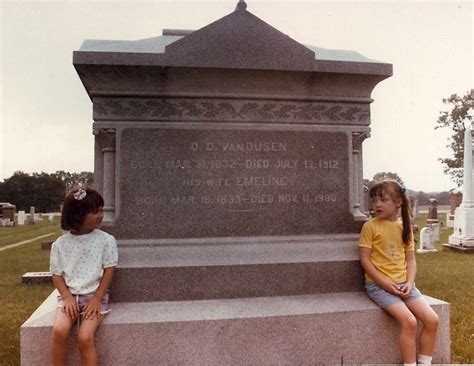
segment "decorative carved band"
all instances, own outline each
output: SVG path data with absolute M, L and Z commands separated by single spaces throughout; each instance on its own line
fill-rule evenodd
M 99 97 L 94 99 L 94 120 L 145 120 L 170 121 L 241 122 L 303 123 L 337 123 L 357 125 L 368 125 L 370 121 L 370 112 L 369 105 L 360 105 L 348 103 L 305 102 L 295 101 L 279 101 L 211 99 L 153 98 L 105 98 Z
M 115 141 L 116 133 L 115 129 L 94 129 L 93 133 L 96 137 L 96 140 L 102 150 L 106 149 L 110 150 L 115 148 Z

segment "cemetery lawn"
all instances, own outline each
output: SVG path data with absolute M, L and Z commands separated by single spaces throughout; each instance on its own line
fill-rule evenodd
M 452 233 L 452 229 L 442 227 L 440 233 L 440 242 L 435 244 L 438 253 L 416 254 L 417 266 L 416 284 L 422 293 L 450 303 L 451 356 L 451 363 L 474 363 L 474 309 L 472 305 L 474 301 L 474 254 L 466 254 L 448 251 L 442 251 L 441 243 L 448 243 L 448 236 Z M 426 215 L 416 222 L 420 229 L 424 227 L 426 222 Z M 440 221 L 444 221 L 444 215 L 440 215 Z M 414 236 L 419 241 L 419 233 Z
M 46 298 L 53 289 L 51 284 L 22 285 L 21 280 L 22 275 L 27 272 L 49 271 L 49 251 L 41 249 L 41 242 L 47 240 L 54 240 L 61 234 L 58 222 L 52 224 L 44 220 L 43 222 L 32 225 L 19 226 L 11 228 L 0 227 L 1 241 L 5 245 L 36 237 L 51 232 L 55 234 L 50 237 L 36 240 L 30 243 L 0 251 L 0 342 L 0 366 L 20 365 L 20 326 Z M 8 229 L 12 234 L 18 229 L 18 237 L 15 233 L 6 241 L 3 236 L 4 229 Z
M 441 251 L 441 245 L 439 242 L 436 246 L 438 253 L 417 254 L 418 271 L 417 276 L 417 286 L 427 295 L 446 301 L 450 303 L 451 339 L 451 354 L 453 363 L 474 363 L 474 310 L 472 306 L 474 299 L 474 255 Z M 33 242 L 0 252 L 0 323 L 1 330 L 0 337 L 0 362 L 1 366 L 20 365 L 20 326 L 46 298 L 53 289 L 52 285 L 45 284 L 25 285 L 21 284 L 21 277 L 25 272 L 38 271 L 47 271 L 49 266 L 49 251 L 41 250 L 39 245 L 46 239 L 40 239 Z M 49 230 L 56 233 L 46 240 L 53 240 L 59 236 L 59 224 L 49 225 Z M 445 244 L 452 229 L 441 228 L 441 242 Z M 25 234 L 19 229 L 20 239 L 16 238 L 9 243 L 25 240 Z M 419 229 L 424 226 L 425 217 L 417 221 Z M 29 237 L 36 237 L 49 231 L 36 232 Z M 40 227 L 41 225 L 25 225 L 25 228 Z
M 0 227 L 0 248 L 5 246 L 26 240 L 36 238 L 36 237 L 50 233 L 60 232 L 60 216 L 55 216 L 53 222 L 49 222 L 48 218 L 43 218 L 43 220 L 39 221 L 34 224 L 28 224 L 26 221 L 24 225 L 12 227 Z M 47 237 L 42 240 L 53 240 L 49 237 Z

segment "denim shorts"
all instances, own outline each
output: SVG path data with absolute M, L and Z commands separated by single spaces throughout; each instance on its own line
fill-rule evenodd
M 414 285 L 410 294 L 407 298 L 402 298 L 396 295 L 394 295 L 388 292 L 375 283 L 367 283 L 365 285 L 369 298 L 382 308 L 384 308 L 394 304 L 402 301 L 406 303 L 417 299 L 421 297 L 421 293 Z M 396 285 L 400 288 L 403 288 L 404 283 Z
M 82 313 L 85 305 L 86 304 L 93 298 L 94 294 L 95 293 L 89 293 L 91 294 L 79 295 L 73 295 L 76 299 L 76 301 L 79 305 L 79 312 Z M 109 297 L 109 293 L 107 292 L 102 299 L 101 304 L 101 310 L 99 314 L 104 315 L 110 312 L 108 308 Z M 57 298 L 58 303 L 57 307 L 60 308 L 64 307 L 65 304 L 63 299 L 61 295 L 60 294 Z

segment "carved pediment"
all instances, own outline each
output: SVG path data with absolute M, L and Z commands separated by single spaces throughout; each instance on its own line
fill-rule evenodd
M 315 61 L 315 55 L 313 51 L 292 39 L 241 7 L 237 7 L 236 11 L 166 46 L 165 57 L 169 65 L 196 67 L 234 68 L 255 69 L 312 71 Z

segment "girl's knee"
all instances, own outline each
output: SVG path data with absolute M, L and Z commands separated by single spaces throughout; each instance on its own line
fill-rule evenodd
M 79 332 L 77 336 L 77 343 L 78 345 L 81 350 L 85 350 L 95 346 L 95 342 L 94 335 L 92 334 Z
M 411 315 L 407 315 L 407 316 L 400 320 L 400 325 L 405 331 L 409 331 L 415 333 L 416 333 L 417 327 L 417 320 L 415 316 Z
M 439 317 L 433 310 L 432 314 L 424 320 L 424 327 L 431 330 L 437 330 L 440 320 L 439 321 Z
M 62 342 L 67 341 L 70 332 L 70 328 L 63 326 L 54 325 L 52 329 L 52 341 L 55 342 Z

